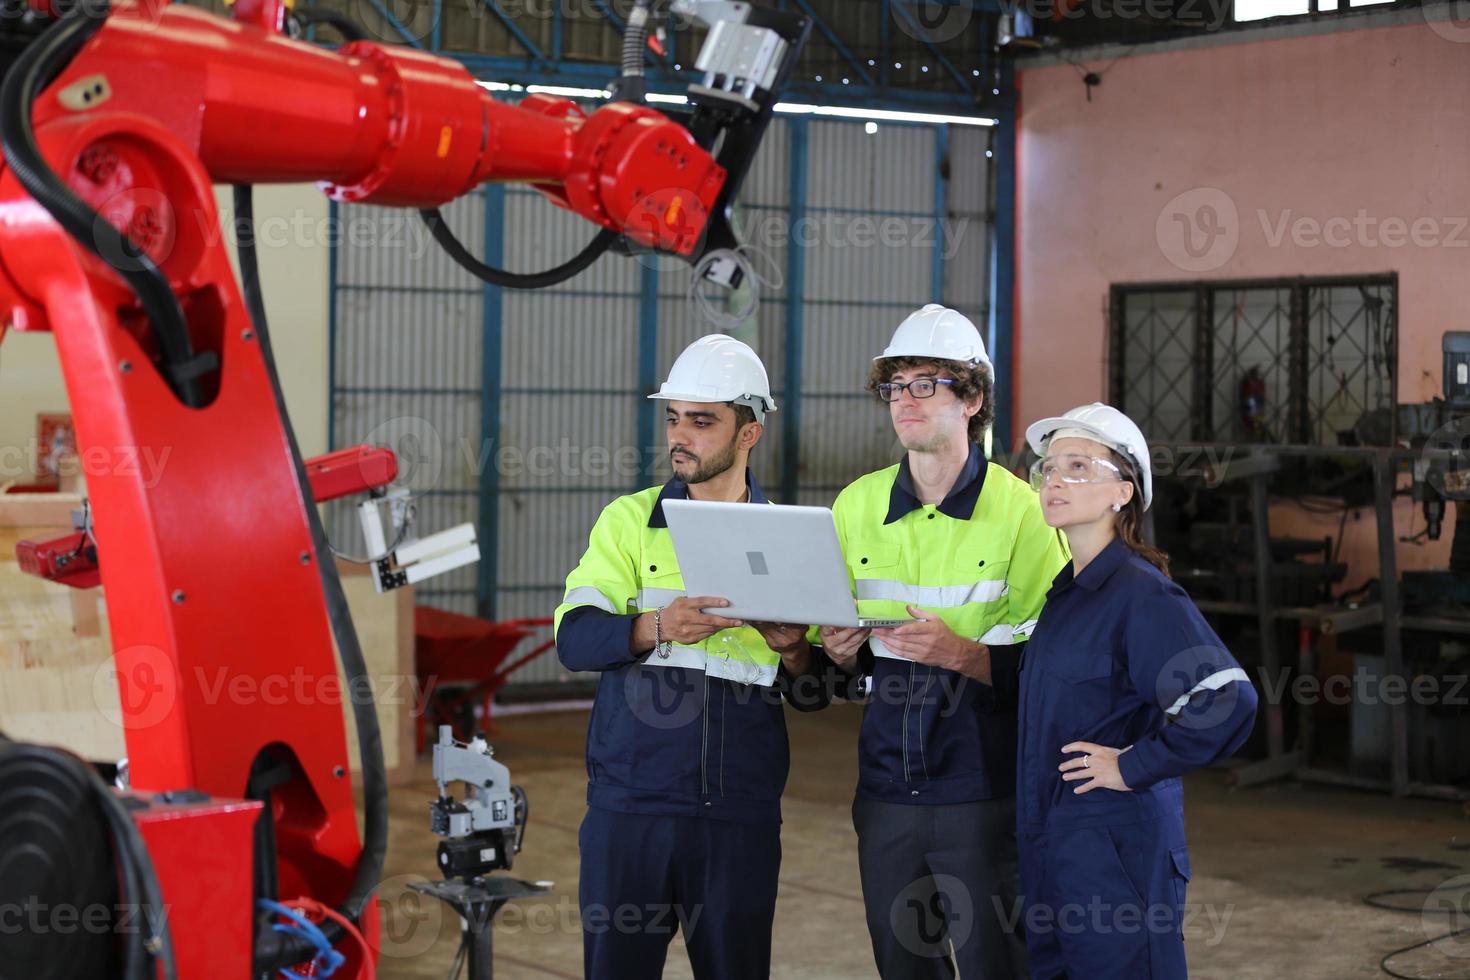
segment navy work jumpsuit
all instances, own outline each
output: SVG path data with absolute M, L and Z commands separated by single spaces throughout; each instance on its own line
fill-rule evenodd
M 1055 580 L 1024 655 L 1021 671 L 1018 767 L 1018 848 L 1029 965 L 1033 980 L 1174 980 L 1188 976 L 1181 928 L 1190 864 L 1184 835 L 1181 775 L 1232 755 L 1251 732 L 1258 698 L 1247 676 L 1183 590 L 1117 538 L 1076 576 L 1070 563 Z M 1061 748 L 1076 740 L 1127 750 L 1117 759 L 1128 792 L 1099 788 L 1077 795 L 1081 781 L 1065 782 L 1057 766 L 1076 755 Z

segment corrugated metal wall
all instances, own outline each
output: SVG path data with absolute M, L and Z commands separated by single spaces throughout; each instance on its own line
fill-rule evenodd
M 478 519 L 479 479 L 476 452 L 480 444 L 483 395 L 481 370 L 485 317 L 485 289 L 437 247 L 415 212 L 356 206 L 333 207 L 332 385 L 331 448 L 368 443 L 390 446 L 400 458 L 400 485 L 408 486 L 416 496 L 417 527 L 431 531 Z M 476 570 L 472 567 L 449 572 L 420 589 L 422 600 L 467 614 L 475 611 Z M 363 558 L 367 554 L 352 501 L 327 504 L 327 526 L 336 550 Z M 477 245 L 485 240 L 485 193 L 466 196 L 443 210 L 459 240 Z
M 690 301 L 688 266 L 660 258 L 608 256 L 575 280 L 554 289 L 528 293 L 487 289 L 453 267 L 420 231 L 405 249 L 345 234 L 334 258 L 333 447 L 379 440 L 422 462 L 405 465 L 410 485 L 421 495 L 419 522 L 426 531 L 473 519 L 497 557 L 421 587 L 420 601 L 499 619 L 549 615 L 598 515 L 611 497 L 667 479 L 658 412 L 646 398 L 685 344 L 719 328 L 753 344 L 767 364 L 778 404 L 751 465 L 773 499 L 826 505 L 851 478 L 894 461 L 900 454 L 884 409 L 861 390 L 867 368 L 898 322 L 915 307 L 937 299 L 964 310 L 985 329 L 990 288 L 990 129 L 884 124 L 871 134 L 859 123 L 778 117 L 744 186 L 737 218 L 761 283 L 757 313 L 741 325 L 713 327 Z M 449 219 L 462 238 L 519 271 L 561 263 L 589 240 L 591 228 L 526 190 L 494 188 L 453 205 Z M 376 228 L 400 213 L 345 205 L 336 212 L 346 227 Z M 547 682 L 565 677 L 549 656 L 516 675 L 519 682 Z M 331 522 L 338 541 L 357 542 L 355 523 L 343 509 Z

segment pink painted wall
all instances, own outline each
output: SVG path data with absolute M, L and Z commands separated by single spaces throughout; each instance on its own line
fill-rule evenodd
M 1105 396 L 1106 303 L 1110 283 L 1125 282 L 1387 272 L 1399 273 L 1399 400 L 1422 401 L 1440 393 L 1441 332 L 1470 328 L 1470 51 L 1470 33 L 1448 24 L 1398 26 L 1141 55 L 1086 66 L 1107 73 L 1089 103 L 1079 69 L 1066 65 L 1023 72 L 1019 146 L 1016 415 L 1020 424 Z M 1364 512 L 1344 542 L 1354 583 L 1377 573 L 1371 513 Z M 1336 523 L 1283 507 L 1272 531 L 1317 536 L 1336 533 Z M 1400 546 L 1402 567 L 1444 567 L 1451 517 L 1439 546 Z M 1411 525 L 1406 501 L 1396 512 L 1402 533 Z

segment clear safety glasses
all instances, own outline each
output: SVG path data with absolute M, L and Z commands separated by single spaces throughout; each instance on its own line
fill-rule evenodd
M 1032 464 L 1030 471 L 1030 486 L 1038 491 L 1055 479 L 1068 484 L 1085 484 L 1109 482 L 1122 479 L 1122 473 L 1119 467 L 1107 459 L 1080 454 L 1062 454 L 1043 458 Z

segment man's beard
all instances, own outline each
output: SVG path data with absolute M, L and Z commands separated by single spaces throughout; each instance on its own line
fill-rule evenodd
M 696 456 L 686 450 L 679 451 L 694 462 L 695 470 L 689 476 L 680 478 L 688 485 L 702 483 L 719 476 L 729 470 L 735 463 L 737 454 L 736 445 L 738 441 L 738 435 L 718 454 L 707 459 Z

